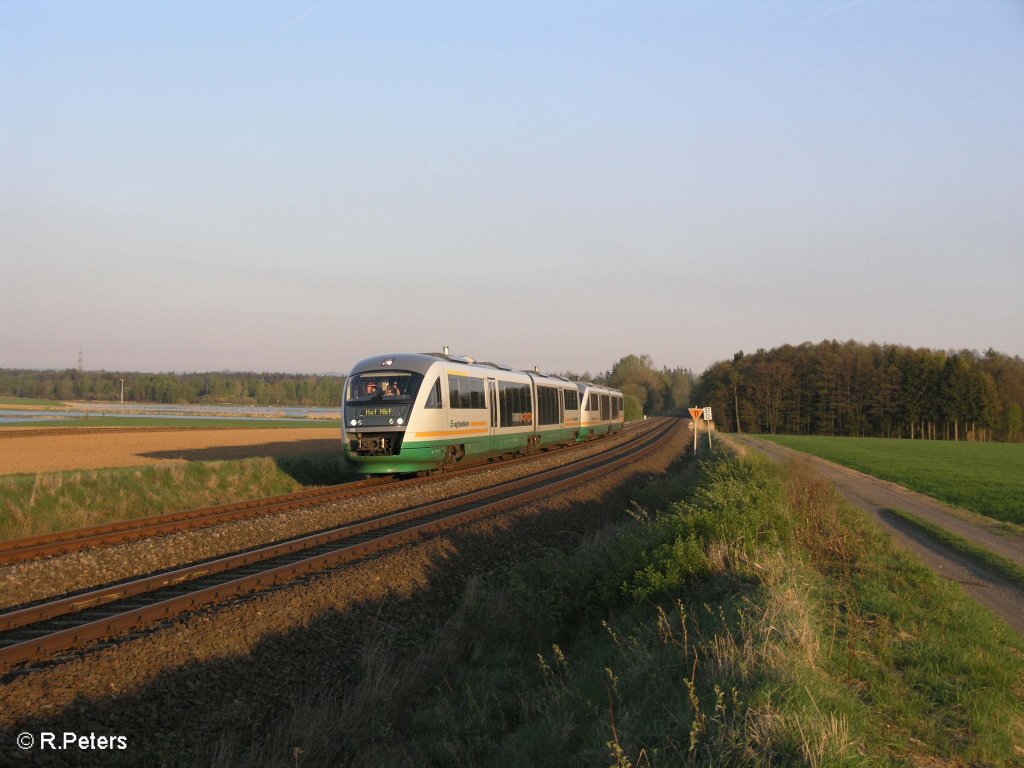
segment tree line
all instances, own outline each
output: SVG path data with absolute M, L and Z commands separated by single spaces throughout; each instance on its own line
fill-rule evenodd
M 635 420 L 645 415 L 657 415 L 680 412 L 688 406 L 694 385 L 694 377 L 690 369 L 664 367 L 657 369 L 651 357 L 646 354 L 630 354 L 621 358 L 611 369 L 592 378 L 588 372 L 581 375 L 571 372 L 560 374 L 571 380 L 593 381 L 598 384 L 609 386 L 617 389 L 623 393 L 626 420 Z
M 0 395 L 59 400 L 119 401 L 121 396 L 121 380 L 124 379 L 124 400 L 130 402 L 172 404 L 229 404 L 337 407 L 341 404 L 344 376 L 273 373 L 231 372 L 203 373 L 140 373 L 68 370 L 48 371 L 0 369 Z
M 760 350 L 753 354 L 736 353 L 731 360 L 717 362 L 704 371 L 695 394 L 703 405 L 712 405 L 719 428 L 728 431 L 795 434 L 1021 441 L 1024 437 L 1024 360 L 991 350 L 981 353 L 972 350 L 944 351 L 834 340 Z

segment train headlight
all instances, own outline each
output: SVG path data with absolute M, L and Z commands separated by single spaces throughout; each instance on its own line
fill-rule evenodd
M 350 422 L 350 426 L 354 426 L 353 427 L 357 426 L 357 420 L 353 419 Z
M 396 420 L 398 425 L 403 425 L 404 423 L 404 419 L 400 417 Z
M 394 423 L 394 419 L 389 419 L 389 424 L 393 425 Z

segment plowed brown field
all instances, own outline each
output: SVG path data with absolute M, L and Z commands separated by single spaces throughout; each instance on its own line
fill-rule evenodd
M 0 474 L 27 473 L 134 466 L 174 461 L 219 460 L 263 456 L 277 457 L 319 453 L 341 452 L 340 430 L 316 428 L 250 429 L 158 429 L 154 430 L 113 428 L 109 430 L 91 430 L 82 433 L 62 429 L 61 434 L 41 434 L 41 429 L 22 434 L 5 431 L 0 438 Z

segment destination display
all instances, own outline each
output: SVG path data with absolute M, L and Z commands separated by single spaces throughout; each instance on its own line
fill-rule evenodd
M 345 411 L 345 423 L 352 427 L 361 427 L 402 426 L 407 422 L 411 406 L 407 404 L 395 405 L 347 405 Z

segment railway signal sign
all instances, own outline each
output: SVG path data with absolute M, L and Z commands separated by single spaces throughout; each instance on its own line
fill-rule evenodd
M 697 448 L 697 435 L 698 431 L 697 426 L 697 422 L 701 417 L 703 412 L 703 408 L 688 408 L 689 412 L 693 420 L 691 424 L 691 428 L 694 436 L 694 445 L 693 449 L 695 455 Z

